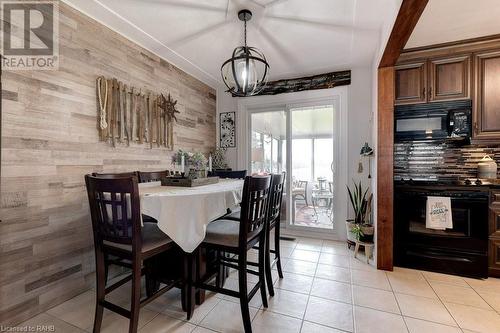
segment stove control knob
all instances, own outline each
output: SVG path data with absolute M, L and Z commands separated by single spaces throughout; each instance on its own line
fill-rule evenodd
M 471 180 L 470 179 L 466 179 L 464 183 L 467 185 L 471 185 Z
M 482 185 L 482 181 L 479 179 L 478 178 L 475 182 L 476 185 Z

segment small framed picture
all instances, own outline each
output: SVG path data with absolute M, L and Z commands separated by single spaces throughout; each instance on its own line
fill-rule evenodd
M 235 112 L 225 112 L 220 114 L 220 148 L 229 148 L 236 147 L 236 127 Z

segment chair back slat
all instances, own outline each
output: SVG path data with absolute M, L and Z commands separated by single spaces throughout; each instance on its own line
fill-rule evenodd
M 160 181 L 165 178 L 168 177 L 170 172 L 166 170 L 162 171 L 146 172 L 138 171 L 139 181 L 140 183 L 144 183 Z
M 248 170 L 214 170 L 210 172 L 209 171 L 209 176 L 214 177 L 216 176 L 220 178 L 237 179 L 243 179 L 246 177 L 247 171 Z
M 264 227 L 267 217 L 267 212 L 269 196 L 271 177 L 269 176 L 252 177 L 248 176 L 245 179 L 241 207 L 240 234 L 240 242 L 246 241 L 248 234 L 257 233 Z
M 140 205 L 137 176 L 125 177 L 103 178 L 87 175 L 85 177 L 94 234 L 95 243 L 101 245 L 105 241 L 136 246 L 140 246 L 141 235 Z
M 284 173 L 278 174 L 273 174 L 271 180 L 270 197 L 269 201 L 268 216 L 268 220 L 271 225 L 274 225 L 274 223 L 279 222 L 281 214 L 282 198 L 283 198 L 285 178 L 286 178 L 286 173 L 282 172 Z

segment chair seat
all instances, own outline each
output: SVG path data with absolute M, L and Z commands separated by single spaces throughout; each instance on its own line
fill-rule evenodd
M 240 221 L 241 217 L 241 209 L 239 208 L 235 208 L 231 213 L 223 217 L 223 219 L 227 219 L 231 220 Z
M 171 248 L 175 243 L 164 233 L 159 229 L 156 223 L 145 222 L 142 228 L 142 252 L 143 257 L 148 257 Z M 129 252 L 132 252 L 132 245 L 125 244 L 121 244 L 104 240 L 103 244 L 107 246 L 112 247 Z
M 236 248 L 239 246 L 239 231 L 240 225 L 239 221 L 224 219 L 220 219 L 212 222 L 208 224 L 205 238 L 204 243 L 211 245 Z M 248 233 L 248 237 L 247 241 L 249 242 L 254 239 L 258 236 L 260 229 L 252 232 Z

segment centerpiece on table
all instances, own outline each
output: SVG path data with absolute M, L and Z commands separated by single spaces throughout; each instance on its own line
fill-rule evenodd
M 210 167 L 208 159 L 200 152 L 187 152 L 180 149 L 172 156 L 172 164 L 173 164 L 180 168 L 180 171 L 183 177 L 191 179 L 203 178 L 207 178 L 207 167 L 209 170 Z

